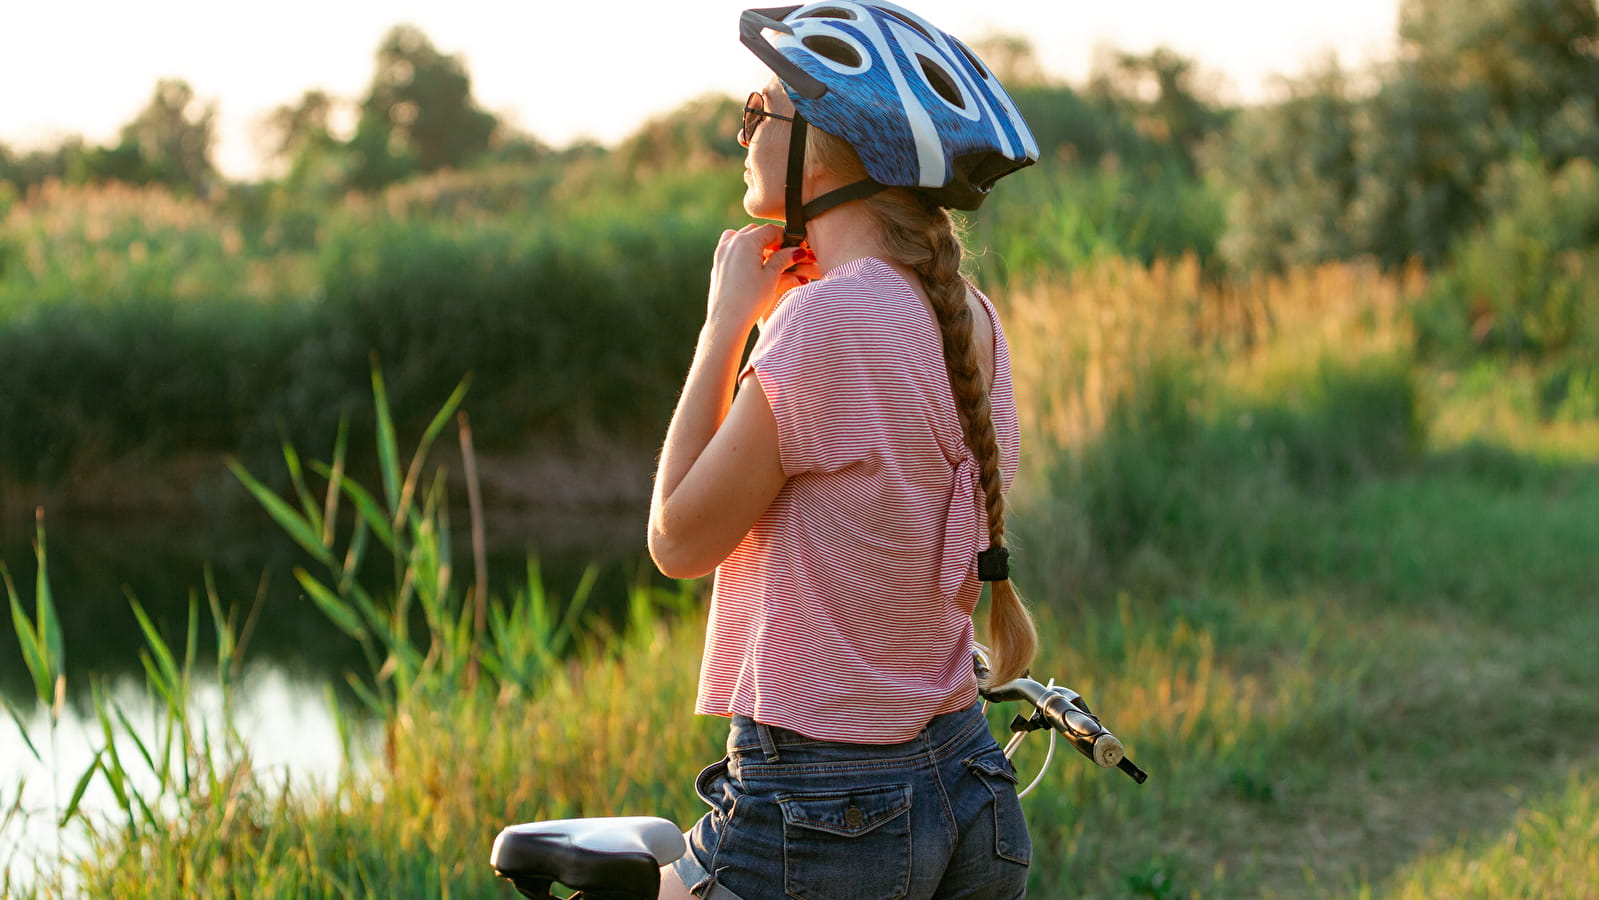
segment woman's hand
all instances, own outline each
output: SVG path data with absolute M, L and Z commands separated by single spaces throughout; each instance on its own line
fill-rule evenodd
M 777 224 L 750 224 L 736 231 L 730 229 L 723 233 L 715 254 L 711 279 L 707 313 L 708 321 L 729 326 L 743 334 L 768 316 L 783 293 L 820 276 L 815 256 L 808 247 L 781 248 L 783 229 Z

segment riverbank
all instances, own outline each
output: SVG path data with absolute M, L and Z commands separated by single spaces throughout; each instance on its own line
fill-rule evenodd
M 227 468 L 227 455 L 211 452 L 190 452 L 153 459 L 136 453 L 81 465 L 47 484 L 0 477 L 0 536 L 32 533 L 36 509 L 45 508 L 51 516 L 89 520 L 137 516 L 158 520 L 180 521 L 200 518 L 212 511 L 254 510 L 254 503 Z M 478 454 L 478 472 L 485 505 L 507 523 L 555 515 L 592 512 L 602 519 L 609 512 L 647 507 L 654 466 L 653 451 L 646 447 L 596 443 L 591 446 L 553 448 L 533 445 Z M 458 447 L 441 447 L 432 455 L 449 475 L 452 494 L 465 501 L 465 485 Z
M 1378 478 L 1310 505 L 1274 548 L 1321 562 L 1288 575 L 1262 554 L 1259 578 L 1238 580 L 1185 571 L 1167 590 L 1148 578 L 1114 596 L 1065 597 L 1051 587 L 1060 574 L 1033 554 L 1024 575 L 1045 635 L 1037 670 L 1082 691 L 1152 777 L 1143 787 L 1066 753 L 1025 803 L 1035 840 L 1033 896 L 1288 897 L 1578 896 L 1599 877 L 1592 832 L 1599 785 L 1599 710 L 1591 703 L 1599 613 L 1593 592 L 1599 476 L 1591 469 L 1521 470 L 1518 482 L 1466 472 L 1440 460 L 1399 478 Z M 525 679 L 485 678 L 469 688 L 449 665 L 414 683 L 409 701 L 394 708 L 376 764 L 321 791 L 267 789 L 245 756 L 196 769 L 197 786 L 157 828 L 100 822 L 92 853 L 66 866 L 88 894 L 122 896 L 494 896 L 486 855 L 494 833 L 505 823 L 549 817 L 650 813 L 687 823 L 701 811 L 689 785 L 695 771 L 719 752 L 719 722 L 689 716 L 703 616 L 693 595 L 635 599 L 636 615 L 626 632 L 587 639 L 578 658 Z M 1042 744 L 1034 743 L 1018 761 L 1025 774 L 1040 764 Z M 532 622 L 525 597 L 507 613 L 510 621 Z M 59 897 L 62 887 L 47 882 L 23 896 Z

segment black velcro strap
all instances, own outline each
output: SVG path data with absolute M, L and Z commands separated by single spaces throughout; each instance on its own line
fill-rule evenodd
M 795 247 L 800 245 L 806 237 L 806 215 L 803 200 L 803 183 L 807 120 L 796 110 L 792 121 L 787 166 L 785 194 L 785 232 L 782 247 Z
M 841 188 L 836 189 L 821 196 L 804 205 L 803 212 L 807 220 L 815 218 L 825 211 L 848 202 L 868 197 L 887 189 L 888 186 L 867 178 Z
M 992 546 L 977 554 L 979 580 L 985 582 L 1004 581 L 1008 580 L 1008 549 L 1002 546 Z

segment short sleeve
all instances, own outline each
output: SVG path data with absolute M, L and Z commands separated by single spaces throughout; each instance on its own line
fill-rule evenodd
M 822 281 L 800 288 L 789 294 L 765 322 L 745 371 L 753 369 L 770 403 L 777 426 L 781 464 L 785 475 L 837 471 L 870 457 L 880 442 L 880 378 L 871 369 L 881 351 L 869 352 L 870 316 L 861 315 L 870 299 L 844 285 Z

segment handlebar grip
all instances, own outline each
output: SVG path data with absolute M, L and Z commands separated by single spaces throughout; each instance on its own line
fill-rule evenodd
M 1102 768 L 1118 768 L 1140 785 L 1148 779 L 1147 774 L 1126 757 L 1123 743 L 1099 722 L 1078 693 L 1062 686 L 1054 685 L 1046 686 L 1025 676 L 1004 684 L 980 687 L 980 695 L 989 702 L 1025 701 L 1035 707 L 1042 720 L 1030 727 L 1041 727 L 1045 724 L 1064 737 L 1083 755 Z M 979 653 L 974 655 L 975 666 L 980 682 L 986 681 L 989 671 L 984 657 Z M 1029 730 L 1024 719 L 1017 717 L 1024 725 L 1019 730 Z
M 1121 742 L 1091 715 L 1076 706 L 1067 695 L 1056 690 L 1049 690 L 1038 700 L 1037 707 L 1054 730 L 1064 736 L 1078 751 L 1101 767 L 1109 768 L 1117 765 L 1126 755 Z
M 1107 732 L 1094 741 L 1092 760 L 1100 767 L 1107 768 L 1116 766 L 1125 759 L 1125 750 L 1119 739 Z

